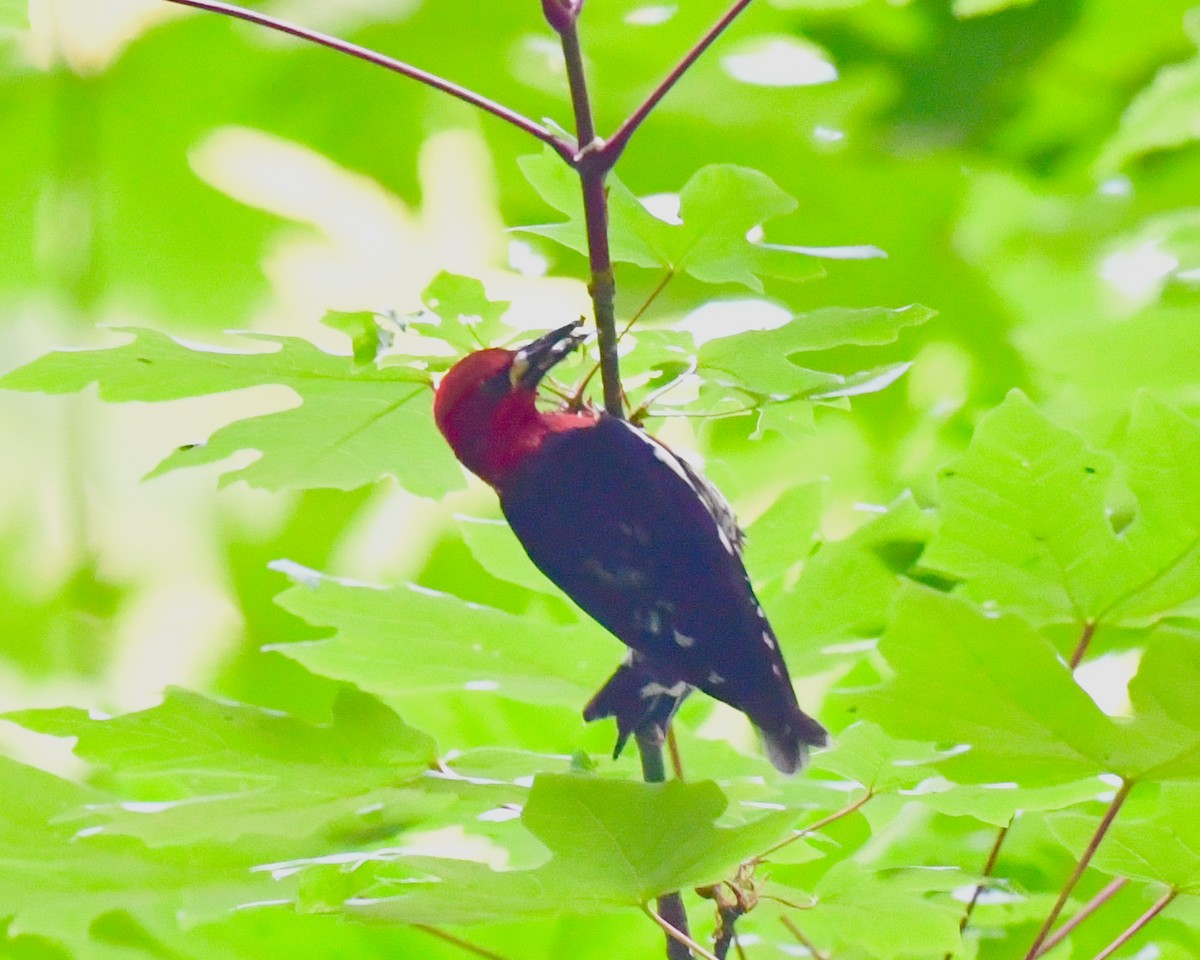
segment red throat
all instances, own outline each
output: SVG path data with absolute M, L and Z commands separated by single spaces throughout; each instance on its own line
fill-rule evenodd
M 592 411 L 573 413 L 562 411 L 543 412 L 536 408 L 534 396 L 527 392 L 516 392 L 503 399 L 496 407 L 488 436 L 488 441 L 483 448 L 484 457 L 478 475 L 497 489 L 502 489 L 510 477 L 516 474 L 523 463 L 538 452 L 549 437 L 554 434 L 594 425 L 597 417 Z
M 449 372 L 439 388 L 435 404 L 435 415 L 438 426 L 458 458 L 467 468 L 497 489 L 501 488 L 527 458 L 536 453 L 550 434 L 593 425 L 597 415 L 589 410 L 578 413 L 561 411 L 543 412 L 537 409 L 535 392 L 528 389 L 511 389 L 498 396 L 486 387 L 498 375 L 504 376 L 512 356 L 508 351 L 494 350 L 473 354 Z

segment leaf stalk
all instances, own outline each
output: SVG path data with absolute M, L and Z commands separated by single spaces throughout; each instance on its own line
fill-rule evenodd
M 351 42 L 256 11 L 218 0 L 165 0 L 170 2 L 245 21 L 331 49 L 409 78 L 463 101 L 512 125 L 549 146 L 570 164 L 575 152 L 573 145 L 540 124 L 493 100 L 437 75 Z
M 1177 895 L 1178 891 L 1174 889 L 1170 889 L 1159 898 L 1152 907 L 1141 916 L 1126 930 L 1096 956 L 1093 960 L 1106 960 L 1121 948 L 1148 924 L 1172 902 Z
M 1070 877 L 1060 893 L 1054 905 L 1043 923 L 1025 956 L 1025 960 L 1034 960 L 1038 955 L 1054 924 L 1068 900 L 1073 890 L 1084 873 L 1132 789 L 1136 781 L 1126 779 L 1117 791 Z

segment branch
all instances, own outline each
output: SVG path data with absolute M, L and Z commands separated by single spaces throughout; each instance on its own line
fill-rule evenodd
M 1084 624 L 1078 641 L 1069 661 L 1070 670 L 1074 671 L 1078 667 L 1085 655 L 1091 640 L 1098 626 L 1097 622 L 1089 619 Z
M 1043 956 L 1056 946 L 1090 915 L 1107 902 L 1129 883 L 1129 878 L 1122 877 L 1114 880 L 1104 887 L 1101 891 L 1048 938 L 1040 949 L 1038 956 Z
M 667 933 L 667 960 L 690 960 L 691 956 L 686 941 L 672 935 L 670 929 L 684 937 L 689 934 L 688 919 L 679 892 L 670 892 L 658 898 L 656 919 Z M 635 736 L 643 772 L 643 779 L 648 783 L 660 783 L 666 781 L 662 733 L 657 724 L 651 723 L 636 729 Z
M 752 0 L 737 0 L 733 5 L 697 43 L 637 109 L 619 128 L 600 151 L 604 158 L 606 171 L 612 169 L 634 133 L 652 111 L 693 64 L 749 4 Z
M 326 47 L 394 72 L 441 91 L 482 110 L 518 128 L 551 147 L 568 162 L 572 161 L 574 147 L 545 127 L 498 103 L 441 77 L 356 44 L 255 11 L 215 0 L 168 0 L 166 1 L 246 21 Z
M 1153 906 L 1140 917 L 1125 931 L 1096 956 L 1093 960 L 1105 960 L 1123 946 L 1173 901 L 1177 894 L 1177 890 L 1171 889 L 1158 899 Z
M 443 941 L 449 943 L 486 960 L 508 960 L 505 957 L 469 942 L 438 928 L 423 924 L 415 924 L 414 927 Z
M 869 789 L 862 797 L 806 827 L 796 831 L 793 835 L 782 840 L 773 845 L 755 857 L 749 862 L 756 865 L 773 853 L 795 841 L 809 835 L 854 812 L 860 808 L 875 795 Z
M 1126 780 L 1118 790 L 1082 855 L 1075 869 L 1057 899 L 1025 956 L 1025 960 L 1035 960 L 1054 923 L 1061 912 L 1074 888 L 1086 870 L 1112 823 L 1128 796 L 1134 784 L 1134 780 Z
M 730 948 L 733 944 L 736 936 L 736 922 L 745 913 L 737 903 L 717 908 L 720 922 L 717 934 L 714 940 L 713 952 L 717 960 L 726 960 Z
M 615 315 L 615 285 L 609 245 L 606 176 L 611 166 L 598 161 L 602 156 L 596 136 L 577 28 L 578 7 L 571 7 L 569 15 L 550 23 L 560 34 L 575 120 L 579 151 L 569 162 L 577 171 L 581 180 L 590 272 L 589 292 L 591 296 L 601 359 L 600 368 L 605 410 L 611 415 L 620 418 L 624 415 L 620 380 Z
M 986 879 L 991 876 L 1001 850 L 1012 824 L 1011 819 L 1009 823 L 1000 829 L 987 858 L 981 876 Z M 982 882 L 975 885 L 959 926 L 960 934 L 965 931 L 978 900 L 984 888 L 984 884 Z M 949 952 L 945 955 L 944 960 L 952 960 L 953 952 Z
M 819 951 L 815 946 L 799 929 L 789 917 L 785 915 L 779 917 L 782 923 L 793 935 L 809 952 L 812 957 L 816 960 L 827 960 L 827 957 Z
M 706 960 L 718 960 L 715 956 L 697 943 L 687 935 L 662 918 L 647 906 L 643 905 L 642 909 L 652 920 L 662 928 L 670 940 L 677 942 Z

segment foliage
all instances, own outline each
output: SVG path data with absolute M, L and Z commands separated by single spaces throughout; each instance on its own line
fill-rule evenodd
M 713 903 L 735 903 L 746 956 L 804 955 L 795 931 L 824 958 L 1024 958 L 1077 863 L 1089 861 L 1062 914 L 1086 914 L 1055 955 L 1096 956 L 1152 909 L 1156 916 L 1115 955 L 1186 958 L 1200 953 L 1200 718 L 1200 401 L 1197 12 L 1180 0 L 1128 7 L 1114 0 L 800 0 L 755 4 L 648 117 L 608 184 L 618 301 L 625 391 L 650 428 L 703 459 L 748 526 L 747 563 L 808 706 L 834 731 L 834 744 L 793 780 L 775 775 L 740 717 L 693 697 L 676 722 L 687 782 L 641 784 L 635 757 L 611 758 L 611 726 L 584 727 L 577 712 L 619 659 L 618 645 L 536 574 L 483 489 L 457 467 L 430 420 L 431 384 L 464 351 L 517 341 L 585 312 L 586 239 L 578 180 L 555 152 L 404 79 L 211 16 L 171 17 L 158 0 L 73 17 L 46 14 L 55 4 L 0 3 L 0 113 L 18 158 L 2 167 L 0 440 L 7 452 L 0 505 L 0 955 L 27 958 L 453 956 L 554 957 L 662 956 L 661 934 L 641 908 L 682 888 L 697 940 L 710 944 Z M 565 128 L 569 114 L 558 57 L 538 4 L 276 4 L 271 11 L 394 54 Z M 613 131 L 721 12 L 713 5 L 616 2 L 588 5 L 581 23 L 599 129 Z M 565 391 L 589 374 L 595 352 L 560 369 Z

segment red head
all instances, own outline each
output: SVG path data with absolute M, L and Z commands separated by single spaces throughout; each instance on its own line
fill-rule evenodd
M 585 339 L 579 331 L 582 321 L 574 321 L 515 351 L 499 348 L 484 349 L 468 355 L 448 370 L 437 390 L 433 411 L 437 425 L 459 460 L 469 469 L 494 487 L 501 487 L 514 468 L 540 447 L 548 434 L 558 430 L 590 425 L 596 420 L 593 414 L 543 413 L 536 408 L 537 388 L 546 373 Z

